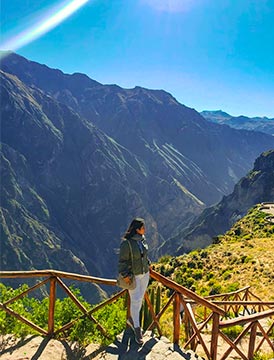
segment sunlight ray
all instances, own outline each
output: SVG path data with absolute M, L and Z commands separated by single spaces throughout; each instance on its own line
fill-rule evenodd
M 195 4 L 195 0 L 164 0 L 166 1 L 160 0 L 142 0 L 143 2 L 144 3 L 159 11 L 168 12 L 174 13 L 187 11 L 189 8 Z
M 52 8 L 39 22 L 37 22 L 32 26 L 12 37 L 0 44 L 0 50 L 8 50 L 15 51 L 40 37 L 58 25 L 87 3 L 91 0 L 73 0 L 68 3 L 59 6 L 59 10 L 56 10 L 56 7 Z

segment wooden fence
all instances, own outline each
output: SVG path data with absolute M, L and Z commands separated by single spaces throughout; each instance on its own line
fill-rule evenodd
M 269 346 L 270 350 L 274 352 L 274 345 L 271 335 L 274 331 L 274 302 L 263 302 L 250 291 L 249 287 L 230 293 L 203 298 L 186 288 L 156 272 L 152 269 L 150 273 L 151 278 L 170 290 L 171 295 L 160 311 L 156 314 L 147 292 L 144 297 L 152 317 L 148 330 L 157 329 L 160 336 L 162 335 L 161 318 L 168 308 L 172 305 L 173 329 L 173 342 L 185 348 L 189 347 L 196 351 L 201 351 L 208 360 L 224 360 L 233 350 L 237 352 L 241 359 L 248 360 L 253 359 L 255 353 L 260 350 L 265 341 Z M 103 335 L 108 337 L 108 332 L 93 316 L 98 310 L 127 294 L 125 289 L 88 311 L 63 281 L 67 279 L 100 284 L 111 286 L 116 286 L 116 280 L 99 278 L 51 270 L 42 271 L 12 272 L 0 272 L 0 278 L 43 278 L 38 283 L 8 301 L 0 304 L 0 309 L 28 325 L 42 335 L 54 337 L 70 329 L 80 318 L 87 317 L 92 321 Z M 44 329 L 11 309 L 9 305 L 49 282 L 48 328 Z M 55 327 L 54 317 L 57 286 L 61 287 L 83 313 L 80 317 L 58 328 Z M 232 341 L 226 334 L 225 329 L 239 324 L 243 325 L 243 331 Z M 244 337 L 249 339 L 249 344 L 246 355 L 241 349 L 239 343 Z M 218 342 L 221 337 L 227 344 L 227 348 L 223 354 L 218 353 Z M 261 324 L 260 320 L 264 320 L 264 325 Z M 129 305 L 126 312 L 129 314 Z

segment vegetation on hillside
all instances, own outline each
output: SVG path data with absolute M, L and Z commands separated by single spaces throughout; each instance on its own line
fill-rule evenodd
M 203 296 L 233 291 L 246 286 L 250 285 L 253 293 L 257 294 L 263 300 L 274 300 L 274 260 L 272 251 L 274 239 L 274 225 L 266 220 L 267 215 L 259 210 L 259 205 L 250 210 L 248 214 L 240 220 L 225 234 L 214 239 L 214 244 L 205 249 L 192 251 L 191 253 L 177 257 L 163 256 L 158 263 L 153 265 L 155 270 Z M 69 332 L 60 335 L 83 344 L 92 343 L 108 343 L 113 341 L 116 335 L 122 332 L 125 327 L 126 311 L 125 300 L 121 298 L 114 303 L 103 308 L 93 315 L 107 331 L 111 338 L 109 339 L 104 338 L 89 319 L 83 317 Z M 41 327 L 47 330 L 49 298 L 41 299 L 25 297 L 8 306 Z M 55 317 L 55 324 L 58 328 L 83 314 L 69 298 L 56 300 Z M 0 334 L 12 333 L 18 336 L 23 336 L 34 332 L 28 327 L 4 312 L 0 310 Z M 149 289 L 151 302 L 159 311 L 160 303 L 165 304 L 170 294 L 168 290 L 161 291 L 156 282 L 152 282 Z M 0 284 L 0 299 L 2 303 L 17 295 L 27 288 L 27 284 L 16 290 Z M 160 321 L 164 335 L 170 335 L 172 316 L 171 309 Z M 88 311 L 93 307 L 83 299 L 79 291 L 74 289 L 74 293 Z M 144 329 L 146 323 L 150 323 L 148 309 L 144 307 L 142 315 Z
M 120 297 L 116 302 L 106 306 L 96 312 L 93 316 L 107 331 L 109 338 L 105 338 L 96 327 L 94 323 L 88 317 L 83 317 L 75 323 L 75 324 L 70 330 L 60 334 L 61 339 L 65 337 L 72 341 L 76 341 L 84 345 L 90 343 L 108 343 L 112 342 L 117 334 L 121 333 L 125 326 L 126 313 L 125 300 Z M 47 331 L 48 323 L 49 297 L 42 299 L 26 296 L 11 303 L 8 307 L 34 323 Z M 80 318 L 83 314 L 70 298 L 64 298 L 62 299 L 57 299 L 55 305 L 55 328 L 57 329 L 75 319 Z M 25 324 L 19 321 L 0 309 L 0 334 L 13 334 L 19 337 L 23 337 L 29 334 L 37 334 L 37 332 Z M 23 292 L 28 289 L 28 285 L 23 285 L 15 290 L 0 283 L 0 302 L 3 303 Z M 87 310 L 91 310 L 93 306 L 86 302 L 81 295 L 79 290 L 72 288 L 73 293 Z
M 273 252 L 274 236 L 274 224 L 266 220 L 267 214 L 259 210 L 259 205 L 252 208 L 247 215 L 234 224 L 234 226 L 225 234 L 214 238 L 214 244 L 204 249 L 199 249 L 178 257 L 163 256 L 155 266 L 155 270 L 203 296 L 217 294 L 236 290 L 243 287 L 250 285 L 254 293 L 259 295 L 262 300 L 274 300 L 274 263 Z

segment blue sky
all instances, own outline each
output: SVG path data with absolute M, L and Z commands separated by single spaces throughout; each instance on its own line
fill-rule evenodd
M 274 117 L 274 0 L 268 0 L 77 0 L 81 7 L 61 22 L 60 19 L 53 24 L 53 17 L 74 1 L 40 0 L 1 0 L 1 40 L 0 49 L 4 49 L 7 44 L 10 49 L 27 58 L 61 70 L 66 73 L 81 72 L 104 84 L 114 83 L 130 89 L 136 85 L 154 89 L 163 89 L 169 92 L 182 103 L 199 111 L 221 109 L 233 115 L 262 116 Z M 37 29 L 43 28 L 49 32 L 37 34 Z M 20 42 L 25 37 L 25 42 Z

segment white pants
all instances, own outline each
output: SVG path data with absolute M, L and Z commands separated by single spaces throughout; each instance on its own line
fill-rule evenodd
M 142 301 L 149 282 L 149 272 L 146 272 L 148 273 L 137 275 L 135 276 L 136 280 L 136 288 L 132 290 L 129 290 L 130 300 L 130 311 L 133 322 L 135 328 L 140 327 L 140 310 L 142 305 Z

